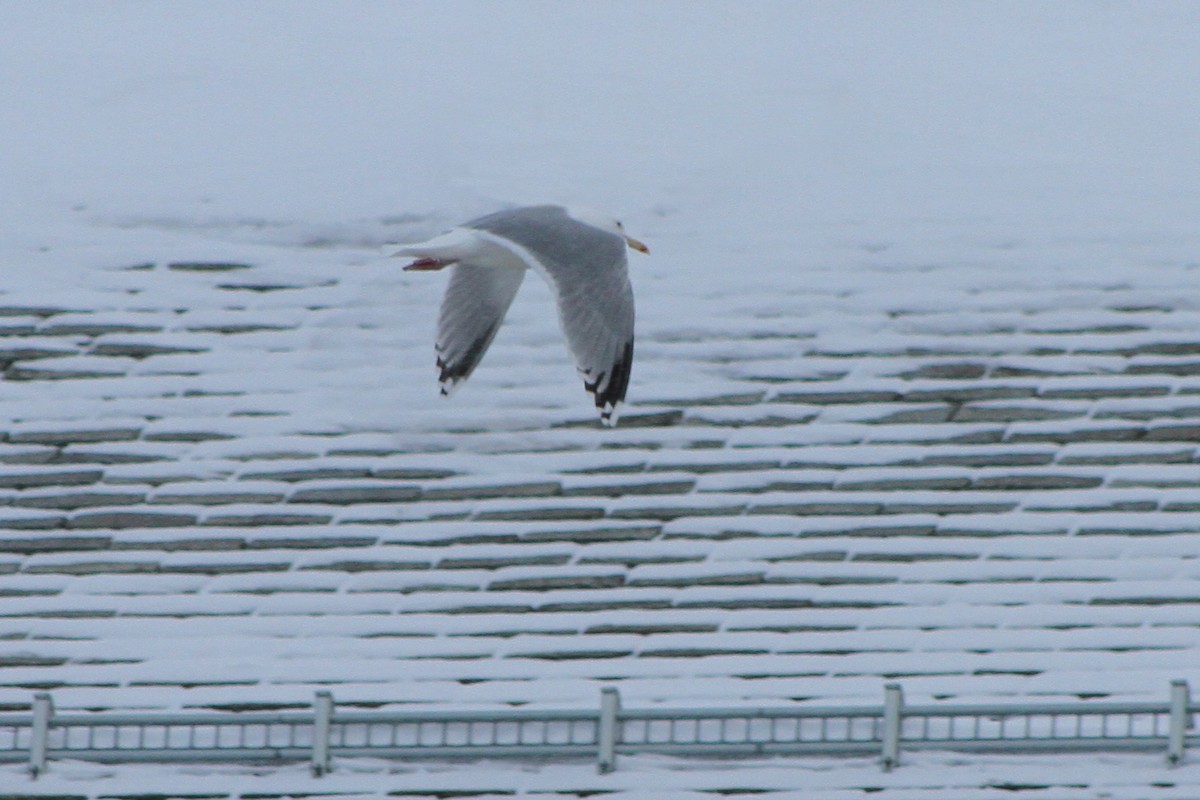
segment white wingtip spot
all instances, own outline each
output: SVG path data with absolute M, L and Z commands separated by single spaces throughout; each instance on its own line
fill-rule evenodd
M 601 411 L 601 422 L 603 426 L 611 428 L 616 426 L 619 420 L 621 403 L 614 404 L 606 404 Z

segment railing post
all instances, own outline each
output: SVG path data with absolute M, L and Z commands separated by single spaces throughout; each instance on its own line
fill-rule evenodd
M 616 765 L 616 745 L 619 731 L 618 716 L 621 705 L 619 693 L 615 687 L 604 687 L 601 692 L 601 700 L 597 734 L 598 744 L 598 773 L 603 774 L 612 772 Z
M 1170 708 L 1167 762 L 1172 766 L 1176 766 L 1182 763 L 1185 755 L 1186 739 L 1186 733 L 1191 717 L 1189 711 L 1190 696 L 1189 687 L 1185 680 L 1173 680 L 1170 686 Z
M 903 703 L 903 695 L 901 686 L 896 683 L 889 683 L 884 686 L 884 697 L 882 743 L 882 754 L 881 763 L 884 771 L 890 771 L 899 765 L 900 739 Z
M 328 773 L 331 768 L 330 740 L 334 702 L 331 692 L 327 691 L 316 692 L 314 703 L 314 721 L 311 770 L 315 777 L 320 777 Z
M 54 710 L 51 696 L 47 693 L 36 693 L 32 705 L 32 721 L 29 768 L 31 776 L 34 780 L 46 769 L 49 747 L 49 736 Z

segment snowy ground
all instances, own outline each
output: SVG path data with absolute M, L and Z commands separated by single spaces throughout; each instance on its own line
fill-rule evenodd
M 402 462 L 535 481 L 580 464 L 618 464 L 619 450 L 556 454 L 552 462 L 503 453 L 557 449 L 565 439 L 550 426 L 588 417 L 589 405 L 564 357 L 543 287 L 530 280 L 481 372 L 449 403 L 436 405 L 430 341 L 441 279 L 401 274 L 375 251 L 380 242 L 416 238 L 504 204 L 574 202 L 616 213 L 653 254 L 631 259 L 641 338 L 630 394 L 637 412 L 672 408 L 671 401 L 738 391 L 767 374 L 785 392 L 846 368 L 846 353 L 861 353 L 843 381 L 869 391 L 898 386 L 897 370 L 925 368 L 920 352 L 947 344 L 1010 370 L 1054 360 L 1035 348 L 1070 340 L 1060 363 L 1090 372 L 1059 378 L 1047 421 L 1016 421 L 1013 431 L 1031 436 L 1080 412 L 1081 394 L 1125 370 L 1123 387 L 1164 388 L 1164 396 L 1110 398 L 1084 412 L 1089 426 L 1175 414 L 1195 379 L 1127 371 L 1125 350 L 1195 344 L 1200 256 L 1200 8 L 1191 3 L 370 3 L 59 3 L 0 4 L 0 124 L 1 306 L 67 308 L 55 321 L 154 322 L 162 343 L 192 344 L 247 317 L 300 331 L 263 334 L 249 345 L 122 364 L 119 384 L 0 382 L 9 452 L 43 426 L 145 426 L 146 435 L 126 447 L 155 455 L 192 426 L 156 395 L 193 389 L 249 393 L 258 407 L 212 397 L 204 423 L 230 439 L 199 443 L 187 453 L 193 478 L 306 433 L 352 437 L 364 449 L 405 444 L 433 455 Z M 993 797 L 998 784 L 1033 786 L 1022 798 L 1195 797 L 1195 767 L 1165 772 L 1156 758 L 999 759 L 922 756 L 886 778 L 867 762 L 743 765 L 739 770 L 631 759 L 616 775 L 598 779 L 588 766 L 423 769 L 397 776 L 378 764 L 350 765 L 319 784 L 292 769 L 253 775 L 65 765 L 34 785 L 13 769 L 0 772 L 0 790 L 72 795 L 243 793 L 580 793 L 693 797 L 755 789 L 840 799 L 887 787 L 886 797 Z M 1066 693 L 1077 680 L 1113 694 L 1155 691 L 1194 664 L 1197 646 L 1191 605 L 1093 612 L 1130 631 L 1133 652 L 1089 665 L 1065 652 L 1037 682 L 931 678 L 922 693 Z M 837 481 L 891 480 L 910 440 L 843 447 L 885 407 L 814 408 L 818 427 L 742 427 L 761 408 L 705 410 L 703 424 L 726 430 L 730 448 L 784 445 L 834 465 Z M 1078 575 L 1121 567 L 1122 591 L 1194 595 L 1194 519 L 1176 536 L 1115 545 L 1093 536 L 1044 543 L 1016 535 L 988 553 L 1037 561 L 1071 553 Z M 1104 519 L 1071 517 L 1063 529 L 1133 524 L 1120 502 L 1140 501 L 1150 485 L 1162 507 L 1192 501 L 1195 463 L 1085 466 L 1103 484 Z M 322 640 L 264 650 L 252 633 L 225 639 L 233 671 L 321 676 Z M 242 278 L 165 268 L 183 261 L 253 263 L 253 283 L 295 286 L 308 304 L 251 288 L 240 311 L 216 300 L 219 286 Z M 1092 588 L 1034 583 L 996 588 L 1064 627 Z M 47 554 L 22 575 L 0 574 L 33 614 L 57 603 L 36 593 L 65 587 Z M 682 502 L 724 504 L 768 479 L 735 471 L 706 475 Z M 996 525 L 1058 526 L 1086 496 L 1065 491 Z M 646 696 L 712 698 L 726 685 L 646 671 Z M 961 614 L 959 590 L 920 584 L 929 571 L 907 573 L 930 620 Z M 738 569 L 771 549 L 771 542 L 706 549 L 705 557 Z M 363 657 L 345 691 L 378 696 L 387 666 Z M 121 649 L 126 632 L 94 645 L 60 645 L 80 662 Z M 207 602 L 245 603 L 235 577 L 204 584 Z M 548 669 L 547 696 L 572 697 L 582 679 Z M 107 478 L 152 483 L 153 465 L 109 468 Z M 155 594 L 197 592 L 187 578 L 154 576 Z M 638 566 L 644 584 L 686 576 L 687 568 Z M 262 600 L 277 615 L 312 602 L 299 593 Z M 725 520 L 697 517 L 675 527 L 716 536 Z M 83 637 L 80 621 L 52 622 L 46 638 Z M 948 466 L 934 478 L 987 481 L 987 472 Z M 684 544 L 639 544 L 641 555 L 677 558 Z M 188 677 L 193 650 L 153 668 Z M 214 513 L 176 495 L 165 506 L 190 514 Z M 87 686 L 63 690 L 81 707 L 102 692 Z M 1078 464 L 1114 452 L 1069 444 Z M 164 689 L 137 694 L 138 702 L 173 706 Z M 887 672 L 888 656 L 863 659 L 862 674 Z M 970 539 L 894 545 L 968 549 Z M 816 692 L 839 696 L 856 683 L 832 679 Z M 95 368 L 90 355 L 54 360 L 60 367 Z M 606 514 L 644 502 L 633 496 L 605 502 Z M 795 359 L 795 343 L 838 357 Z M 668 452 L 676 441 L 668 428 L 648 437 Z M 445 524 L 430 523 L 408 535 L 443 537 Z M 994 563 L 966 580 L 1004 580 Z M 433 503 L 404 507 L 413 518 L 438 512 Z M 307 572 L 307 588 L 323 592 L 323 572 Z M 930 515 L 916 512 L 900 522 L 926 526 Z M 710 456 L 680 449 L 674 463 Z M 1137 525 L 1179 525 L 1148 514 Z M 506 500 L 473 508 L 503 514 Z M 128 545 L 153 531 L 117 534 Z M 765 532 L 782 521 L 750 517 Z

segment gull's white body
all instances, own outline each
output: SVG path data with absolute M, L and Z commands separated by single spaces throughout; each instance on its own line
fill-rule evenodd
M 592 393 L 604 424 L 614 425 L 626 393 L 633 354 L 634 303 L 627 272 L 626 245 L 645 251 L 644 245 L 626 236 L 619 222 L 591 211 L 550 206 L 536 206 L 503 211 L 474 220 L 430 240 L 392 248 L 392 254 L 418 259 L 407 269 L 454 268 L 439 315 L 437 348 L 442 393 L 448 395 L 471 374 L 493 339 L 528 269 L 534 269 L 546 280 L 555 295 L 561 327 L 588 391 Z

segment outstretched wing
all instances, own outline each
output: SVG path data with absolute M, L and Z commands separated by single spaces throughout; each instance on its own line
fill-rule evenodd
M 461 263 L 452 267 L 452 274 L 440 309 L 436 346 L 441 394 L 450 395 L 457 385 L 469 377 L 492 342 L 513 300 L 526 272 L 525 268 L 514 266 L 478 266 L 467 263 Z
M 634 300 L 623 245 L 603 265 L 594 262 L 585 269 L 564 265 L 557 268 L 551 265 L 544 271 L 556 296 L 560 323 L 587 390 L 592 393 L 604 424 L 614 425 L 630 379 L 634 344 Z

